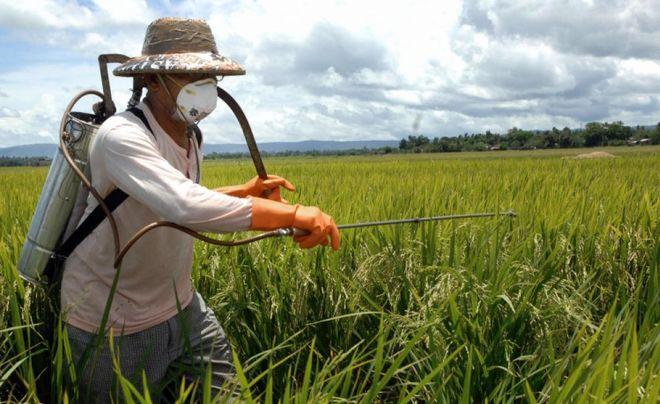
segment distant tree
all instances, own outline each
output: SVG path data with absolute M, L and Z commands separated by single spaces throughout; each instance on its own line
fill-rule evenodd
M 658 145 L 656 144 L 660 144 L 660 122 L 657 123 L 659 124 L 657 124 L 653 134 L 651 137 L 652 139 L 652 143 Z
M 494 134 L 489 130 L 487 130 L 484 136 L 484 142 L 488 144 L 489 146 L 493 146 L 499 143 L 500 139 L 499 140 L 499 135 Z
M 604 124 L 597 122 L 591 122 L 586 124 L 584 133 L 585 147 L 592 147 L 599 146 L 607 144 L 607 129 Z
M 564 127 L 559 134 L 559 146 L 562 148 L 568 148 L 572 146 L 572 132 L 569 127 Z
M 559 145 L 559 141 L 560 133 L 558 129 L 554 127 L 553 127 L 551 131 L 544 131 L 543 134 L 543 140 L 542 147 L 545 148 L 551 148 L 558 147 Z
M 609 123 L 604 124 L 606 131 L 606 136 L 608 140 L 614 139 L 615 140 L 624 141 L 632 136 L 632 129 L 628 126 L 622 125 L 624 124 L 620 121 Z
M 516 128 L 518 127 L 512 127 L 507 133 L 508 142 L 511 148 L 521 148 L 527 145 L 528 141 L 531 139 L 532 135 L 531 131 L 526 131 Z
M 645 127 L 638 125 L 632 130 L 631 138 L 630 136 L 630 138 L 634 140 L 638 140 L 652 136 L 655 130 L 655 127 L 652 131 L 647 131 Z
M 419 135 L 421 136 L 413 137 L 412 138 L 413 140 L 414 138 L 415 146 L 420 147 L 427 145 L 430 143 L 430 139 L 427 137 L 423 135 Z
M 532 137 L 526 142 L 526 146 L 539 149 L 547 147 L 546 146 L 546 141 L 548 140 L 548 136 L 544 133 L 539 133 L 532 135 Z M 552 145 L 548 146 L 551 147 L 555 147 Z

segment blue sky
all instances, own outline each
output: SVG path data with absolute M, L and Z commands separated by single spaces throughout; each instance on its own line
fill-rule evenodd
M 26 0 L 20 1 L 0 0 L 0 147 L 41 142 L 55 142 L 60 115 L 71 97 L 80 89 L 101 87 L 96 59 L 99 53 L 140 54 L 145 28 L 155 17 L 180 16 L 206 19 L 212 27 L 221 52 L 245 65 L 247 76 L 226 78 L 221 84 L 241 103 L 251 122 L 258 141 L 394 139 L 411 134 L 414 121 L 420 116 L 419 132 L 433 137 L 488 130 L 502 132 L 514 126 L 527 128 L 578 127 L 595 120 L 621 120 L 629 124 L 654 124 L 660 121 L 660 0 L 551 1 L 531 0 L 439 1 L 337 1 L 333 2 L 273 1 L 216 1 L 204 0 L 147 2 L 138 0 Z M 201 124 L 210 143 L 241 142 L 237 125 L 227 111 L 221 108 Z M 126 104 L 130 80 L 112 78 L 113 92 L 118 105 Z

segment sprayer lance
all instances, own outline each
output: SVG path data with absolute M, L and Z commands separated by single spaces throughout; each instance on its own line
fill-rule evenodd
M 474 218 L 483 218 L 501 216 L 516 217 L 517 213 L 512 210 L 504 212 L 497 212 L 461 214 L 413 218 L 367 222 L 337 225 L 338 229 L 342 230 L 390 225 L 429 222 Z M 308 232 L 294 228 L 282 228 L 275 231 L 279 233 L 278 236 L 303 236 L 309 234 Z

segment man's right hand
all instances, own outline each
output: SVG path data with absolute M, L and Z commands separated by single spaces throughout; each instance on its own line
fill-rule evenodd
M 329 242 L 328 237 L 330 238 L 331 245 L 334 250 L 338 250 L 340 245 L 340 236 L 339 231 L 332 217 L 324 213 L 317 207 L 313 207 L 298 205 L 294 220 L 293 227 L 299 229 L 307 231 L 310 234 L 294 236 L 294 240 L 298 243 L 301 248 L 311 248 L 319 244 L 327 246 Z
M 340 245 L 340 236 L 338 228 L 331 217 L 323 212 L 319 208 L 300 205 L 291 205 L 266 199 L 252 197 L 252 217 L 251 230 L 271 230 L 292 227 L 305 231 L 307 234 L 294 236 L 294 240 L 298 243 L 301 248 L 310 248 L 320 245 L 326 246 L 330 243 L 334 250 L 338 250 Z

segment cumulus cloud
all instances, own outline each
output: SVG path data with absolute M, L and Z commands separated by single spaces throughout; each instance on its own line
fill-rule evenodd
M 0 119 L 5 118 L 16 118 L 20 117 L 20 112 L 17 111 L 7 107 L 0 107 Z
M 296 70 L 301 73 L 322 73 L 331 68 L 343 76 L 349 76 L 365 69 L 377 71 L 386 69 L 386 49 L 381 43 L 374 39 L 352 35 L 344 29 L 338 26 L 325 22 L 315 26 L 297 51 L 295 57 Z
M 471 94 L 478 98 L 464 101 L 456 110 L 469 116 L 525 115 L 536 117 L 539 122 L 548 121 L 547 117 L 570 120 L 572 126 L 578 126 L 592 120 L 624 119 L 629 123 L 648 123 L 657 120 L 657 87 L 660 83 L 657 71 L 660 66 L 660 25 L 655 24 L 660 15 L 650 1 L 553 2 L 530 0 L 515 2 L 495 0 L 491 1 L 466 1 L 461 12 L 459 26 L 453 38 L 453 47 L 456 53 L 469 63 L 458 82 L 465 88 L 477 88 Z M 436 97 L 436 104 L 442 108 L 442 97 Z
M 610 56 L 626 58 L 652 59 L 657 60 L 660 56 L 660 9 L 656 0 L 620 0 L 586 1 L 577 0 L 561 1 L 528 0 L 516 1 L 500 0 L 490 1 L 474 1 L 468 0 L 465 4 L 462 20 L 466 24 L 498 37 L 521 37 L 533 39 L 549 44 L 562 51 L 578 55 L 588 55 L 600 57 Z
M 0 0 L 0 26 L 16 41 L 26 42 L 34 46 L 46 45 L 55 48 L 75 50 L 87 55 L 108 52 L 135 54 L 141 49 L 141 41 L 147 24 L 158 15 L 149 8 L 145 0 L 94 0 L 85 4 L 74 1 L 48 0 L 32 0 L 18 1 Z
M 372 37 L 352 33 L 342 27 L 326 22 L 321 22 L 312 28 L 309 34 L 300 41 L 289 39 L 266 39 L 257 45 L 254 56 L 251 60 L 255 74 L 259 75 L 264 84 L 276 86 L 297 86 L 302 87 L 315 94 L 343 94 L 359 98 L 361 93 L 375 87 L 381 88 L 382 80 L 377 76 L 390 72 L 387 49 L 380 41 Z

